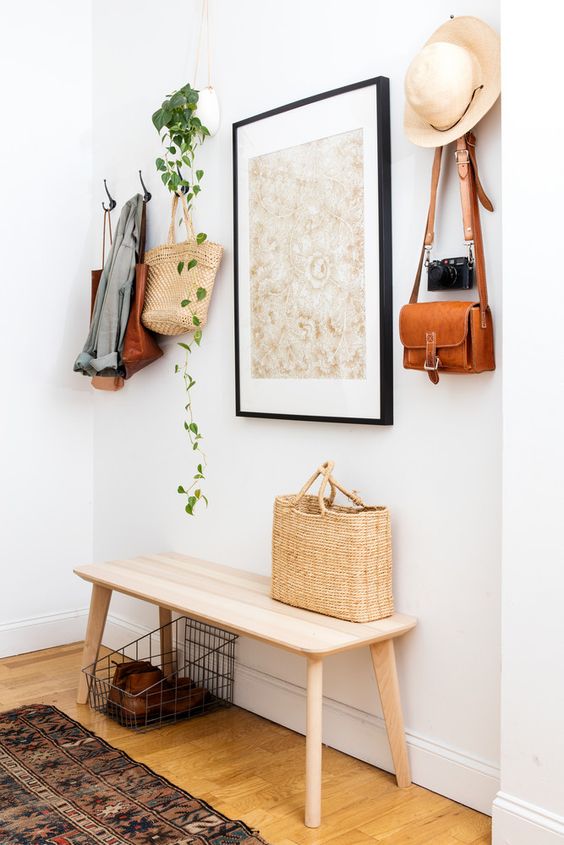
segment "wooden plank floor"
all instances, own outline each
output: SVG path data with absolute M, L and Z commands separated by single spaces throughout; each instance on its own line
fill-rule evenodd
M 271 845 L 469 845 L 490 845 L 490 818 L 417 786 L 398 791 L 392 776 L 333 749 L 324 748 L 323 797 L 323 824 L 317 831 L 303 827 L 304 773 L 304 737 L 239 708 L 215 712 L 202 718 L 142 734 L 129 731 L 75 701 L 77 674 L 83 645 L 75 644 L 0 660 L 0 712 L 28 703 L 51 703 L 113 744 L 191 793 L 202 798 L 232 818 L 243 818 L 248 825 L 258 828 Z

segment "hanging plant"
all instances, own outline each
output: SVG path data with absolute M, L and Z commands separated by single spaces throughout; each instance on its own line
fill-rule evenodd
M 159 133 L 164 149 L 164 157 L 156 158 L 156 167 L 166 188 L 172 193 L 181 192 L 185 195 L 188 211 L 192 209 L 194 201 L 200 192 L 204 171 L 195 167 L 196 151 L 210 133 L 196 115 L 199 93 L 188 84 L 168 96 L 152 117 L 153 124 Z M 191 449 L 198 461 L 190 484 L 180 484 L 176 491 L 186 499 L 185 508 L 186 514 L 193 515 L 200 500 L 209 503 L 200 486 L 205 479 L 206 456 L 201 446 L 203 438 L 200 428 L 194 418 L 192 402 L 192 390 L 196 383 L 190 372 L 190 358 L 194 345 L 200 346 L 202 339 L 201 322 L 194 310 L 194 302 L 185 298 L 181 303 L 182 307 L 189 309 L 193 330 L 191 340 L 177 344 L 184 350 L 184 362 L 175 365 L 175 372 L 182 375 L 186 397 L 184 427 Z M 186 262 L 179 262 L 177 269 L 179 275 L 191 272 L 197 265 L 197 258 Z M 198 287 L 196 293 L 197 302 L 205 299 L 209 292 L 203 287 Z M 196 234 L 196 241 L 199 246 L 208 238 L 205 232 Z M 189 168 L 189 179 L 182 176 L 182 169 Z

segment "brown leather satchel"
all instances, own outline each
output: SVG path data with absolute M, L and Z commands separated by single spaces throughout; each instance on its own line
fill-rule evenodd
M 479 297 L 479 301 L 435 301 L 419 303 L 418 298 L 423 266 L 433 244 L 436 201 L 443 147 L 436 148 L 431 181 L 431 195 L 424 240 L 410 301 L 400 311 L 400 336 L 404 349 L 403 366 L 408 369 L 424 370 L 435 385 L 439 380 L 439 372 L 461 374 L 478 373 L 495 369 L 492 315 L 489 310 L 483 241 L 478 201 L 489 211 L 493 211 L 493 206 L 483 190 L 478 174 L 475 152 L 475 138 L 472 132 L 458 139 L 455 155 L 460 185 L 464 234 L 473 266 Z
M 153 333 L 145 328 L 141 320 L 145 296 L 146 282 L 148 267 L 144 262 L 146 229 L 146 203 L 143 204 L 138 259 L 136 267 L 134 291 L 132 295 L 130 312 L 125 334 L 121 360 L 125 370 L 125 378 L 129 379 L 137 372 L 155 361 L 163 355 L 163 351 L 158 345 Z

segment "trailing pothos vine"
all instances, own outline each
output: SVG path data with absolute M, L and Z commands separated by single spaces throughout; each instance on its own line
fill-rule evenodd
M 199 92 L 187 84 L 167 97 L 151 118 L 159 134 L 165 150 L 164 157 L 156 158 L 156 167 L 164 184 L 172 194 L 181 191 L 185 195 L 188 211 L 192 208 L 194 200 L 200 192 L 204 171 L 200 169 L 195 170 L 195 152 L 210 133 L 196 115 Z M 202 339 L 201 322 L 194 311 L 191 299 L 184 299 L 180 304 L 191 312 L 194 331 L 190 341 L 177 343 L 185 352 L 183 363 L 175 365 L 175 372 L 182 375 L 186 397 L 184 427 L 191 449 L 200 460 L 190 483 L 178 485 L 177 492 L 186 499 L 185 512 L 192 516 L 199 501 L 209 502 L 202 490 L 201 482 L 205 480 L 206 457 L 201 445 L 203 437 L 193 414 L 192 391 L 196 383 L 190 372 L 190 357 L 193 351 L 193 345 L 200 346 Z M 184 272 L 189 273 L 198 264 L 195 258 L 185 263 L 180 261 L 176 269 L 180 275 Z M 195 293 L 198 301 L 205 299 L 208 291 L 200 286 Z M 197 244 L 202 244 L 207 238 L 206 233 L 201 232 L 196 235 Z M 190 176 L 186 179 L 182 174 L 183 167 L 189 168 Z

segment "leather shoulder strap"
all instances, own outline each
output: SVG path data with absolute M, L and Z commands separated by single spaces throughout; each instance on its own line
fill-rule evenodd
M 437 195 L 441 166 L 443 147 L 437 147 L 435 151 L 432 170 L 430 193 L 430 200 L 427 218 L 425 228 L 425 232 L 417 270 L 413 287 L 409 302 L 413 303 L 417 302 L 420 286 L 421 277 L 424 260 L 425 250 L 430 249 L 434 241 L 434 231 Z
M 479 202 L 489 211 L 493 211 L 493 205 L 487 196 L 479 179 L 475 149 L 477 143 L 473 133 L 469 133 L 458 139 L 455 155 L 460 186 L 464 234 L 465 241 L 473 241 L 475 246 L 475 272 L 480 303 L 481 319 L 482 328 L 486 326 L 486 313 L 488 302 L 485 261 L 479 206 Z M 426 222 L 424 238 L 412 291 L 409 302 L 417 303 L 426 249 L 430 249 L 434 242 L 437 193 L 439 181 L 443 148 L 437 146 L 434 157 L 432 171 L 429 208 Z
M 480 304 L 481 327 L 486 329 L 486 314 L 488 306 L 488 297 L 484 250 L 479 205 L 479 199 L 487 209 L 493 211 L 493 206 L 484 191 L 478 176 L 476 155 L 475 151 L 476 141 L 475 137 L 471 132 L 457 140 L 456 159 L 460 186 L 465 240 L 474 242 L 475 255 L 474 266 Z
M 493 212 L 493 205 L 487 196 L 479 179 L 476 155 L 476 139 L 473 133 L 468 133 L 457 140 L 455 156 L 459 178 L 463 220 L 463 233 L 465 241 L 475 240 L 472 206 L 473 206 L 472 187 L 472 180 L 480 202 L 486 210 Z

